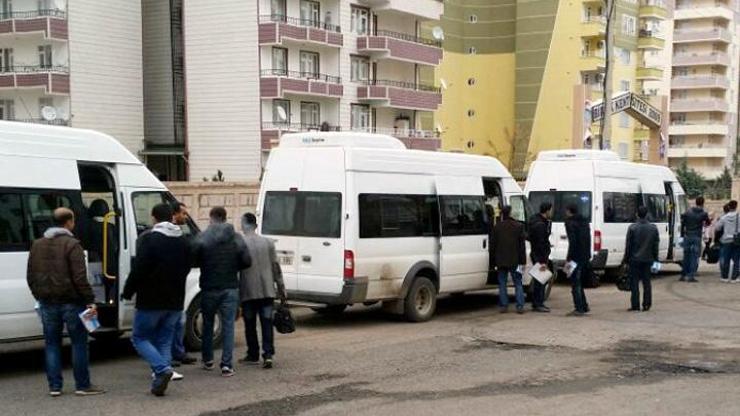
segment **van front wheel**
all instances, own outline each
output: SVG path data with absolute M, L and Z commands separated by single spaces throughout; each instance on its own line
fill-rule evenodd
M 432 281 L 425 277 L 419 276 L 414 280 L 404 301 L 404 311 L 406 319 L 411 322 L 423 322 L 428 320 L 433 316 L 436 309 L 436 288 Z

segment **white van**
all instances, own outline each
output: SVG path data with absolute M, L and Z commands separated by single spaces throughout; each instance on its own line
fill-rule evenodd
M 42 338 L 42 328 L 35 309 L 35 301 L 27 285 L 26 270 L 30 246 L 52 223 L 52 211 L 59 206 L 70 207 L 76 214 L 76 234 L 87 254 L 89 279 L 96 297 L 102 328 L 92 335 L 99 337 L 115 337 L 132 328 L 134 302 L 119 302 L 119 292 L 124 285 L 136 252 L 136 239 L 141 232 L 151 226 L 151 208 L 158 203 L 175 201 L 164 185 L 135 157 L 112 137 L 94 131 L 14 122 L 0 122 L 0 343 Z M 188 278 L 185 306 L 188 310 L 186 337 L 191 348 L 199 347 L 199 326 L 198 275 L 196 270 Z M 186 233 L 198 232 L 193 223 L 185 227 Z
M 513 205 L 513 217 L 526 221 L 525 199 L 520 188 L 503 165 L 495 158 L 449 153 L 408 150 L 400 141 L 390 136 L 359 133 L 332 133 L 317 132 L 284 135 L 278 148 L 271 152 L 264 175 L 259 202 L 260 233 L 275 239 L 290 300 L 328 305 L 323 312 L 341 312 L 349 304 L 383 302 L 384 309 L 403 314 L 411 321 L 425 321 L 434 314 L 437 294 L 463 292 L 488 288 L 489 262 L 488 209 L 498 210 L 503 204 Z
M 552 259 L 558 265 L 564 263 L 567 252 L 567 238 L 564 225 L 565 210 L 568 205 L 576 204 L 581 214 L 590 221 L 593 234 L 593 266 L 610 274 L 619 270 L 624 254 L 627 229 L 636 219 L 637 208 L 642 204 L 648 207 L 650 221 L 656 224 L 660 233 L 660 260 L 666 262 L 680 262 L 683 256 L 683 250 L 677 243 L 680 232 L 680 215 L 688 209 L 686 196 L 674 173 L 667 167 L 621 161 L 616 153 L 608 151 L 576 150 L 542 151 L 530 167 L 525 190 L 533 209 L 538 209 L 541 203 L 547 201 L 554 204 L 554 214 L 551 241 L 553 246 Z

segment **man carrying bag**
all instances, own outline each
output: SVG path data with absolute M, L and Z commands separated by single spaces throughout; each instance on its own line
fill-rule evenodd
M 733 200 L 728 204 L 729 208 L 729 212 L 720 218 L 716 225 L 716 231 L 722 233 L 720 238 L 721 248 L 720 262 L 721 276 L 721 281 L 725 282 L 738 283 L 738 277 L 740 274 L 740 215 L 737 211 L 737 201 Z M 730 261 L 733 264 L 732 273 L 730 276 Z

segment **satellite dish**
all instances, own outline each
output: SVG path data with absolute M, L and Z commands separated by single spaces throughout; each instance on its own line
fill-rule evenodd
M 444 39 L 444 33 L 443 29 L 439 26 L 435 26 L 432 30 L 432 35 L 435 40 L 439 41 L 443 41 Z
M 440 78 L 440 84 L 442 89 L 445 90 L 449 87 L 448 86 L 446 80 L 444 78 Z
M 282 107 L 277 107 L 277 114 L 280 121 L 287 121 L 288 117 L 288 116 L 284 108 Z
M 41 115 L 44 120 L 49 121 L 53 121 L 57 119 L 57 112 L 55 108 L 50 106 L 43 106 L 41 110 Z

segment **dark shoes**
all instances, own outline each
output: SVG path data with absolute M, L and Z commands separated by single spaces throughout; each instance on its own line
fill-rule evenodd
M 535 312 L 542 313 L 547 313 L 551 312 L 550 308 L 545 306 L 536 306 L 538 307 L 533 307 L 533 309 L 531 309 Z
M 651 306 L 643 306 L 643 307 L 642 311 L 645 312 L 649 311 L 651 308 Z
M 181 365 L 192 365 L 196 363 L 197 359 L 186 355 L 186 356 L 183 357 L 179 359 L 173 359 L 172 364 L 175 368 Z
M 581 317 L 587 315 L 585 314 L 587 313 L 576 310 L 574 310 L 570 312 L 565 316 L 574 317 Z
M 272 358 L 265 358 L 263 364 L 263 369 L 269 369 L 273 368 L 273 362 Z
M 506 307 L 500 307 L 499 309 L 500 313 L 505 314 L 503 313 L 508 313 L 508 306 L 504 306 Z
M 516 310 L 516 313 L 521 315 L 522 314 L 526 313 L 524 312 L 524 308 L 519 308 L 519 306 Z
M 238 361 L 247 365 L 259 365 L 259 359 L 254 359 L 250 357 L 245 357 L 241 359 Z
M 75 391 L 75 395 L 80 396 L 89 396 L 98 395 L 106 393 L 106 392 L 107 391 L 102 388 L 95 386 L 91 386 L 85 389 L 79 389 Z
M 174 375 L 173 371 L 169 370 L 156 376 L 152 384 L 151 393 L 156 396 L 160 397 L 164 396 L 169 383 Z

